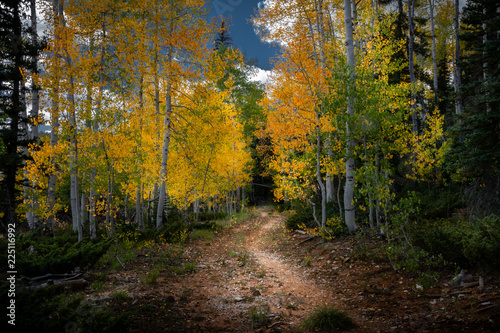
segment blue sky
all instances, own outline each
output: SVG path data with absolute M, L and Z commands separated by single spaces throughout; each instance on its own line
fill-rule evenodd
M 270 62 L 270 58 L 275 57 L 278 51 L 278 49 L 260 41 L 259 37 L 255 33 L 250 18 L 254 15 L 258 5 L 262 0 L 210 0 L 210 16 L 223 16 L 230 19 L 230 33 L 229 35 L 232 39 L 234 45 L 247 54 L 248 58 L 257 58 L 259 68 L 266 70 L 270 70 L 272 66 Z

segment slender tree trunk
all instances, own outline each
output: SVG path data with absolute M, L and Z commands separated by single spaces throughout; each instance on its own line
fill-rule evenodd
M 146 217 L 145 222 L 149 224 L 150 223 L 151 207 L 152 202 L 151 199 L 151 190 L 149 190 L 148 193 L 148 199 L 146 203 Z M 155 195 L 153 191 L 153 193 L 153 201 L 154 203 L 154 199 Z M 155 187 L 156 189 L 156 185 L 155 183 Z
M 416 81 L 414 69 L 414 43 L 415 37 L 414 30 L 415 24 L 414 20 L 415 0 L 408 0 L 408 7 L 409 41 L 408 51 L 409 67 L 410 81 L 412 85 L 411 90 L 411 102 L 410 107 L 412 111 L 413 134 L 418 132 L 418 122 L 417 117 L 416 102 L 415 85 Z
M 432 48 L 433 70 L 433 77 L 434 99 L 434 105 L 437 106 L 439 101 L 438 90 L 438 78 L 437 61 L 436 42 L 435 31 L 434 14 L 435 0 L 429 0 L 430 16 L 431 28 Z
M 368 193 L 369 207 L 369 218 L 370 228 L 374 229 L 373 212 L 373 199 L 372 201 L 373 193 L 374 192 L 371 188 Z M 365 134 L 363 137 L 363 143 L 365 155 L 365 162 L 368 163 L 369 157 L 368 158 L 367 145 L 367 139 Z M 367 184 L 369 188 L 372 184 L 373 185 L 369 179 L 369 177 L 367 183 Z
M 326 188 L 326 202 L 329 203 L 334 201 L 335 199 L 335 190 L 334 181 L 333 177 L 330 172 L 327 172 L 326 176 L 326 180 L 325 184 Z M 327 153 L 330 160 L 334 159 L 333 152 L 333 151 L 331 147 L 331 140 L 329 136 L 326 141 L 327 149 Z
M 322 178 L 321 171 L 321 141 L 319 124 L 320 120 L 320 116 L 317 112 L 317 118 L 316 133 L 317 137 L 316 148 L 316 175 L 318 183 L 320 188 L 321 200 L 321 227 L 326 227 L 326 189 Z
M 136 189 L 136 209 L 135 222 L 140 229 L 142 230 L 142 209 L 141 202 L 141 184 L 139 184 Z
M 38 127 L 39 109 L 39 88 L 37 84 L 33 82 L 32 91 L 32 98 L 31 102 L 32 106 L 30 114 L 31 121 L 31 128 L 29 132 L 29 139 L 33 141 L 36 145 L 39 141 L 39 131 Z M 38 44 L 37 25 L 36 2 L 35 0 L 30 0 L 31 20 L 31 27 L 32 41 L 36 48 L 32 61 L 32 74 L 38 74 Z M 32 220 L 32 225 L 35 229 L 39 223 L 39 219 L 35 212 L 39 206 L 38 199 L 33 195 L 33 191 L 31 191 L 31 211 L 29 212 L 30 216 L 28 220 Z M 38 186 L 35 182 L 32 186 Z
M 375 151 L 375 161 L 376 173 L 374 177 L 375 186 L 378 190 L 379 183 L 380 167 L 380 159 L 378 151 L 378 141 L 376 142 Z M 381 219 L 380 208 L 380 200 L 378 196 L 374 196 L 376 197 L 375 203 L 376 207 L 375 213 L 376 211 L 376 226 L 380 226 Z
M 75 86 L 73 68 L 73 62 L 68 49 L 65 50 L 65 59 L 69 74 L 69 88 L 68 97 L 70 110 L 69 114 L 70 130 L 70 142 L 71 146 L 70 157 L 70 189 L 71 205 L 73 225 L 73 230 L 78 231 L 78 240 L 81 241 L 83 237 L 83 232 L 80 219 L 79 206 L 79 194 L 78 163 L 78 145 L 77 136 L 78 134 L 76 117 Z M 66 27 L 66 22 L 64 16 L 64 0 L 59 2 L 59 12 L 61 21 L 61 25 L 64 30 Z
M 170 78 L 167 78 L 167 83 L 166 102 L 164 122 L 164 128 L 165 132 L 164 137 L 162 150 L 162 154 L 161 173 L 160 172 L 161 182 L 156 220 L 156 226 L 159 230 L 162 224 L 164 214 L 166 191 L 167 168 L 169 152 L 171 129 L 172 102 L 171 91 L 172 87 L 171 86 Z M 170 46 L 167 56 L 168 65 L 172 63 L 172 48 Z
M 352 156 L 354 151 L 355 143 L 351 133 L 350 125 L 350 121 L 348 118 L 346 125 L 346 134 L 347 138 L 346 153 L 346 160 L 345 164 L 346 170 L 346 181 L 344 191 L 344 201 L 345 221 L 349 232 L 353 233 L 357 230 L 357 226 L 355 220 L 354 194 L 355 182 L 354 168 L 355 168 L 354 160 Z M 353 24 L 351 16 L 351 4 L 350 0 L 344 0 L 345 24 L 346 42 L 347 64 L 349 68 L 350 76 L 350 80 L 349 85 L 355 86 L 355 68 L 356 68 L 354 51 L 353 28 Z M 351 118 L 354 114 L 354 108 L 355 98 L 352 93 L 349 93 L 347 97 L 347 108 L 346 112 L 349 118 Z
M 38 122 L 39 110 L 39 89 L 38 85 L 34 83 L 32 89 L 32 107 L 30 115 L 31 119 L 32 126 L 31 131 L 31 135 L 30 139 L 35 140 L 33 141 L 38 142 L 39 136 Z M 36 6 L 36 0 L 30 0 L 31 18 L 31 30 L 33 43 L 38 47 L 37 21 Z M 38 74 L 38 52 L 36 51 L 33 56 L 32 73 L 34 74 Z
M 483 23 L 482 27 L 484 32 L 483 35 L 483 59 L 487 58 L 486 46 L 488 39 L 487 27 L 486 23 Z M 483 65 L 483 81 L 485 82 L 487 81 L 488 73 L 488 61 L 484 60 Z M 490 103 L 486 102 L 486 113 L 490 113 L 491 109 Z M 483 9 L 483 13 L 486 17 L 487 11 L 486 13 L 486 8 Z M 483 92 L 487 95 L 489 95 L 489 93 L 487 89 Z M 497 39 L 498 37 L 499 39 L 500 35 L 497 30 Z M 486 98 L 487 101 L 490 98 Z M 497 8 L 497 12 L 498 14 L 498 10 Z
M 55 86 L 52 90 L 51 130 L 50 144 L 53 149 L 58 144 L 59 118 L 59 67 L 60 51 L 59 47 L 60 41 L 59 31 L 55 34 L 56 46 L 53 57 L 56 59 Z M 46 204 L 48 213 L 47 222 L 48 226 L 53 230 L 55 225 L 55 220 L 54 213 L 56 186 L 57 179 L 56 172 L 57 168 L 56 157 L 52 155 L 51 160 L 54 171 L 48 176 L 47 199 Z M 59 30 L 62 12 L 58 0 L 52 0 L 52 6 L 54 18 L 54 24 L 56 27 L 56 31 Z
M 82 227 L 86 224 L 86 223 L 88 219 L 87 198 L 82 192 L 81 199 L 80 211 L 81 215 L 80 219 Z
M 455 68 L 454 75 L 455 73 L 454 81 L 455 93 L 457 94 L 456 105 L 455 103 L 456 109 L 456 114 L 459 115 L 462 113 L 461 85 L 461 79 L 460 56 L 459 32 L 459 0 L 455 0 L 455 16 L 454 20 L 455 34 Z
M 112 199 L 113 201 L 114 181 L 114 167 L 112 161 L 108 161 L 108 183 L 106 216 L 107 234 L 109 238 L 116 233 L 114 219 L 114 213 L 112 212 L 113 208 L 113 204 Z
M 70 153 L 70 171 L 71 177 L 70 176 L 71 191 L 71 202 L 73 225 L 73 229 L 78 231 L 78 240 L 81 241 L 83 237 L 79 209 L 79 189 L 78 166 L 78 146 L 77 135 L 76 112 L 74 93 L 74 79 L 72 74 L 70 77 L 70 89 L 69 98 L 71 111 L 70 113 L 71 140 L 72 150 Z M 68 66 L 72 69 L 72 62 L 68 58 Z
M 89 195 L 89 224 L 90 234 L 91 238 L 96 238 L 97 234 L 96 220 L 96 216 L 95 193 L 94 185 L 92 182 Z M 95 170 L 92 170 L 92 174 L 94 176 L 90 178 L 96 179 L 95 178 Z
M 125 195 L 124 204 L 124 219 L 127 223 L 131 221 L 129 221 L 128 204 L 129 196 L 128 191 Z

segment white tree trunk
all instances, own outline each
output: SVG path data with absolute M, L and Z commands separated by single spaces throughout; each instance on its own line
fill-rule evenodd
M 352 156 L 355 145 L 354 141 L 351 136 L 349 120 L 348 119 L 346 126 L 347 143 L 346 148 L 346 181 L 344 191 L 344 201 L 345 221 L 349 232 L 354 232 L 358 229 L 355 220 L 355 209 L 353 204 L 355 183 L 354 169 L 355 165 Z M 344 0 L 345 25 L 346 41 L 347 64 L 349 67 L 351 84 L 355 85 L 355 66 L 356 68 L 354 51 L 353 24 L 351 14 L 351 4 L 350 0 Z M 348 116 L 353 116 L 354 112 L 354 97 L 350 93 L 347 97 L 347 108 L 346 112 Z
M 81 213 L 80 220 L 82 227 L 84 226 L 88 219 L 87 197 L 82 192 L 81 198 L 80 215 Z
M 139 184 L 136 189 L 136 212 L 135 221 L 138 227 L 142 230 L 143 230 L 142 218 L 142 214 L 141 195 L 141 185 Z
M 329 203 L 334 201 L 335 199 L 335 194 L 334 177 L 329 173 L 331 172 L 327 172 L 326 175 L 326 180 L 325 184 L 326 188 L 326 202 Z M 334 159 L 333 152 L 331 146 L 331 142 L 330 138 L 327 138 L 326 142 L 327 148 L 327 153 L 330 160 Z
M 76 114 L 76 109 L 74 93 L 75 85 L 72 73 L 70 76 L 70 92 L 68 93 L 68 97 L 70 104 L 70 113 L 71 143 L 72 149 L 70 153 L 70 167 L 71 205 L 73 225 L 73 230 L 78 231 L 78 240 L 81 241 L 83 237 L 81 221 L 80 222 L 79 203 L 79 189 L 78 166 L 78 148 Z M 67 64 L 70 70 L 73 66 L 71 58 L 68 55 L 67 60 Z
M 92 183 L 89 195 L 89 228 L 91 238 L 96 238 L 97 234 L 96 222 L 95 197 L 95 193 L 94 186 Z M 92 176 L 94 180 L 95 178 L 95 171 L 92 171 Z
M 324 183 L 322 179 L 321 170 L 321 141 L 319 125 L 320 118 L 318 113 L 317 118 L 316 133 L 317 137 L 316 150 L 317 150 L 316 155 L 316 175 L 320 190 L 321 200 L 321 227 L 326 227 L 326 189 Z
M 165 131 L 164 135 L 162 151 L 162 156 L 161 171 L 160 175 L 161 179 L 161 183 L 158 203 L 156 219 L 156 227 L 159 229 L 162 225 L 163 218 L 164 214 L 166 191 L 167 167 L 168 161 L 171 131 L 172 100 L 171 97 L 171 83 L 168 77 L 167 80 L 166 105 L 165 111 L 164 124 Z M 168 59 L 168 63 L 170 64 L 172 60 L 172 49 L 170 48 L 167 55 Z
M 59 117 L 59 89 L 58 85 L 59 75 L 59 68 L 56 68 L 55 79 L 57 86 L 53 89 L 51 117 L 51 135 L 50 142 L 52 149 L 58 144 Z M 55 218 L 53 214 L 53 210 L 55 203 L 55 197 L 57 177 L 55 171 L 48 176 L 47 199 L 46 204 L 49 215 L 47 219 L 47 223 L 52 230 L 53 230 L 55 222 Z M 58 0 L 52 0 L 53 13 L 54 17 L 55 25 L 59 24 L 60 18 L 62 14 L 61 8 Z M 57 59 L 59 56 L 60 49 L 56 49 L 53 56 Z M 56 159 L 54 155 L 51 159 L 54 169 L 56 168 Z M 58 42 L 60 38 L 57 33 L 54 37 Z

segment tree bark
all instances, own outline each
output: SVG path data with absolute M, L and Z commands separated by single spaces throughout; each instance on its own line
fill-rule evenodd
M 316 150 L 316 174 L 318 183 L 320 188 L 321 200 L 321 227 L 326 227 L 326 189 L 322 179 L 321 170 L 321 141 L 319 125 L 320 119 L 319 113 L 317 113 L 317 118 L 316 133 L 317 137 Z
M 91 238 L 96 238 L 97 236 L 96 217 L 95 192 L 93 184 L 92 183 L 89 195 L 89 228 Z M 92 178 L 95 179 L 95 170 L 92 170 Z
M 59 48 L 60 38 L 57 26 L 60 25 L 60 18 L 62 14 L 58 0 L 52 0 L 52 7 L 54 18 L 54 24 L 56 27 L 56 33 L 54 37 L 56 41 L 56 46 L 53 56 L 56 60 L 55 79 L 56 85 L 52 90 L 52 99 L 51 122 L 51 133 L 50 142 L 52 149 L 58 144 L 59 116 L 59 64 L 60 52 Z M 56 156 L 52 156 L 51 161 L 53 165 L 53 172 L 48 176 L 47 199 L 46 204 L 48 212 L 47 223 L 49 227 L 53 230 L 55 221 L 53 211 L 55 204 L 55 196 L 57 179 L 56 172 L 57 169 Z
M 326 176 L 325 187 L 326 185 L 326 202 L 329 203 L 334 201 L 335 199 L 335 192 L 334 181 L 333 177 L 330 172 L 327 171 Z M 333 152 L 331 146 L 331 141 L 329 137 L 328 137 L 326 141 L 327 149 L 327 153 L 330 160 L 334 159 Z
M 142 218 L 141 193 L 141 185 L 140 182 L 136 189 L 136 210 L 135 221 L 138 227 L 142 230 L 143 230 Z
M 414 43 L 415 37 L 414 30 L 415 24 L 414 20 L 415 0 L 408 0 L 408 14 L 409 36 L 408 55 L 409 67 L 410 81 L 412 85 L 411 90 L 411 101 L 410 108 L 412 112 L 413 133 L 418 133 L 418 122 L 417 117 L 416 102 L 415 85 L 416 81 L 414 67 Z
M 39 135 L 38 123 L 39 109 L 39 88 L 37 84 L 33 83 L 32 92 L 32 108 L 30 114 L 32 124 L 31 131 L 30 130 L 31 135 L 30 139 L 38 143 Z M 31 20 L 31 26 L 32 40 L 37 50 L 38 48 L 37 20 L 36 7 L 36 0 L 30 0 Z M 39 52 L 35 51 L 33 57 L 32 74 L 38 74 L 38 53 Z
M 345 164 L 346 170 L 346 181 L 344 191 L 344 200 L 345 222 L 350 233 L 357 231 L 357 226 L 355 220 L 355 209 L 353 204 L 355 183 L 354 169 L 355 167 L 354 160 L 352 156 L 354 149 L 355 143 L 351 135 L 350 124 L 349 125 L 350 119 L 348 119 L 346 125 L 346 134 L 347 138 L 346 153 L 346 160 Z M 351 16 L 351 4 L 350 0 L 344 0 L 345 25 L 346 41 L 347 64 L 349 68 L 350 76 L 350 85 L 355 86 L 355 68 L 356 68 L 354 51 L 353 28 L 353 24 Z M 346 112 L 349 118 L 354 115 L 354 96 L 350 92 L 347 97 L 347 108 Z
M 439 101 L 438 96 L 438 78 L 437 61 L 436 42 L 435 31 L 434 14 L 435 0 L 429 0 L 430 16 L 431 28 L 432 48 L 433 70 L 433 77 L 434 99 L 434 105 L 437 106 Z
M 70 76 L 69 80 L 70 86 L 70 90 L 68 93 L 68 97 L 70 104 L 70 118 L 69 116 L 70 124 L 71 136 L 70 140 L 72 149 L 70 153 L 70 169 L 71 205 L 73 225 L 73 230 L 78 231 L 78 240 L 81 241 L 83 237 L 81 221 L 80 222 L 79 203 L 79 189 L 78 166 L 78 141 L 77 137 L 78 133 L 76 119 L 75 90 L 75 86 L 73 73 L 70 72 Z M 73 63 L 68 51 L 66 50 L 67 55 L 65 60 L 71 72 L 73 69 Z
M 164 124 L 164 130 L 165 130 L 163 142 L 162 152 L 162 156 L 161 171 L 160 175 L 161 179 L 161 183 L 158 203 L 156 219 L 156 227 L 159 229 L 162 225 L 163 218 L 164 214 L 166 191 L 167 167 L 168 161 L 171 131 L 172 100 L 171 93 L 172 86 L 171 85 L 170 78 L 167 77 L 166 105 L 165 109 Z M 172 47 L 170 47 L 168 51 L 167 58 L 168 64 L 170 65 L 172 61 Z
M 39 141 L 39 131 L 38 127 L 39 107 L 39 86 L 33 81 L 32 90 L 32 98 L 31 102 L 32 106 L 30 116 L 31 128 L 29 132 L 29 139 L 33 141 L 36 145 Z M 38 44 L 37 25 L 36 2 L 35 0 L 30 0 L 31 20 L 31 25 L 32 43 L 34 44 L 35 50 L 33 54 L 32 65 L 31 71 L 33 75 L 38 75 Z M 31 209 L 29 213 L 28 221 L 31 222 L 32 227 L 35 228 L 39 225 L 39 219 L 35 212 L 39 206 L 37 198 L 33 195 L 31 195 Z M 32 186 L 38 186 L 35 182 Z
M 462 113 L 461 85 L 461 79 L 460 56 L 459 32 L 459 0 L 455 0 L 455 16 L 454 20 L 455 34 L 455 57 L 454 84 L 455 92 L 457 96 L 455 106 L 456 114 L 459 115 Z

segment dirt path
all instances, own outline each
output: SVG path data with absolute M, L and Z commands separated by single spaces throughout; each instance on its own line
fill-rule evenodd
M 257 215 L 203 249 L 198 248 L 200 255 L 198 259 L 198 272 L 177 286 L 190 294 L 190 300 L 185 309 L 193 318 L 188 327 L 194 331 L 252 332 L 257 331 L 295 331 L 307 315 L 320 305 L 334 304 L 340 309 L 344 309 L 344 305 L 322 285 L 307 276 L 301 267 L 284 261 L 280 254 L 274 252 L 268 247 L 283 226 L 283 217 L 271 215 L 269 209 L 260 208 Z M 194 288 L 186 288 L 186 283 Z M 359 322 L 360 318 L 353 318 Z M 365 330 L 358 328 L 360 332 Z

